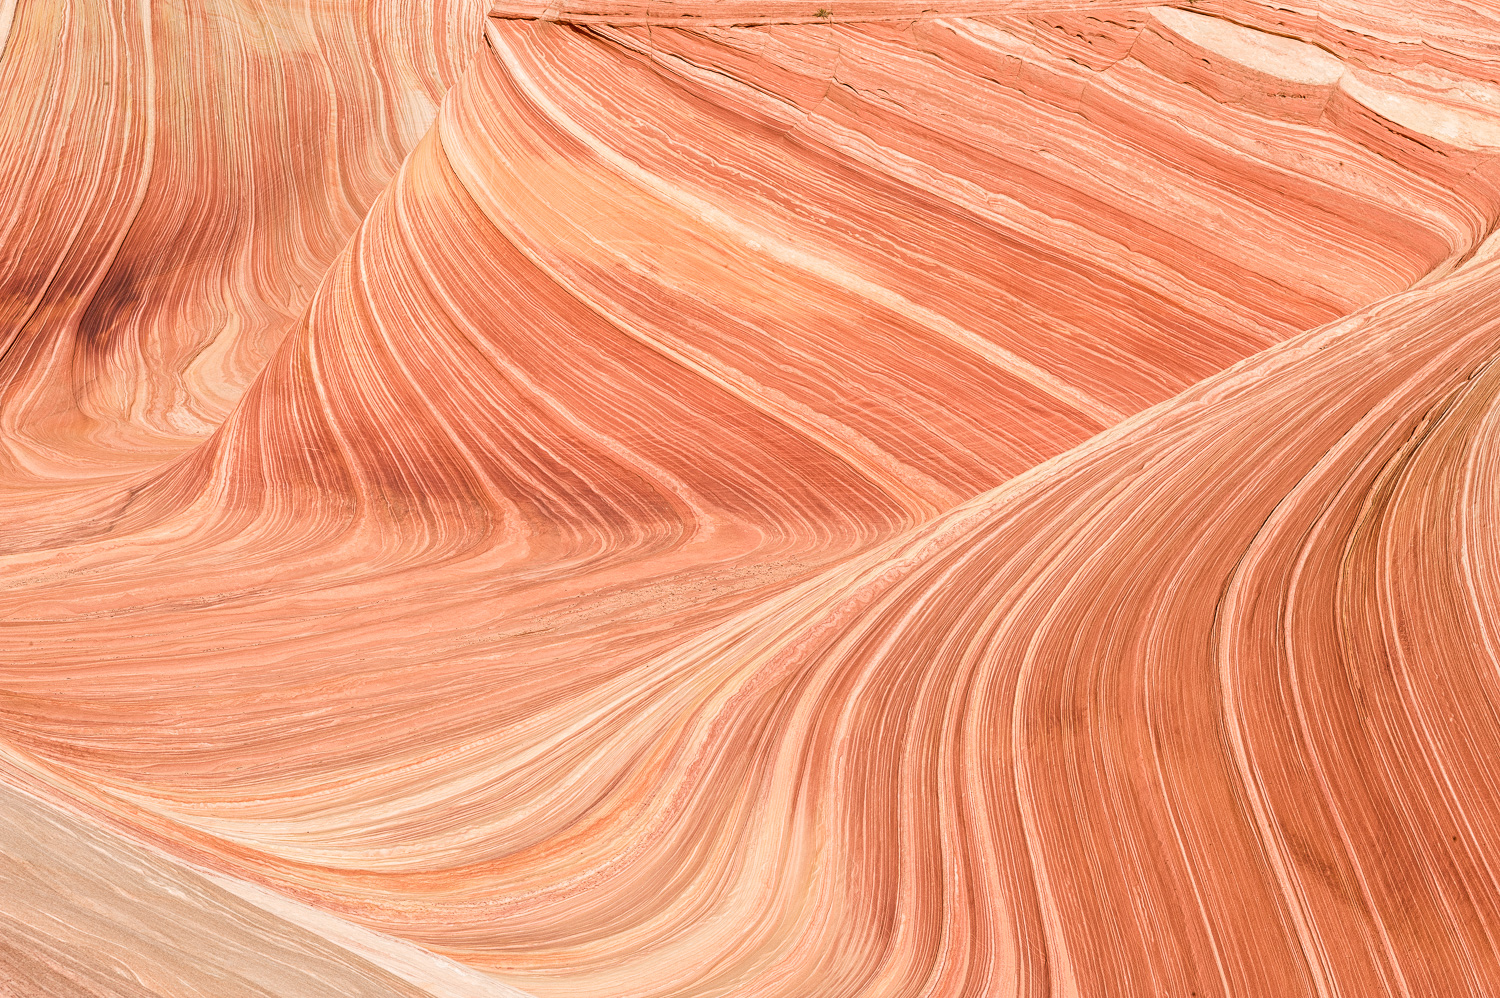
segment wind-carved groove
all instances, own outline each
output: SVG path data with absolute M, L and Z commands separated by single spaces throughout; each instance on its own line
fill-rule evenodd
M 249 5 L 227 0 L 202 11 L 17 8 L 0 62 L 2 316 L 19 316 L 0 374 L 0 920 L 0 986 L 26 994 L 844 996 L 1485 994 L 1500 977 L 1494 773 L 1499 542 L 1493 537 L 1500 340 L 1492 25 L 1445 8 L 1037 5 L 743 4 Z

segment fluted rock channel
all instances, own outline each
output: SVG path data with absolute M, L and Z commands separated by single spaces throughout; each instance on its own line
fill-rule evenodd
M 0 0 L 0 992 L 25 996 L 974 996 L 1484 996 L 1500 985 L 1500 241 L 1500 8 L 1442 3 L 1277 5 L 1211 0 L 1150 9 L 1014 0 L 893 2 L 260 0 L 142 3 Z

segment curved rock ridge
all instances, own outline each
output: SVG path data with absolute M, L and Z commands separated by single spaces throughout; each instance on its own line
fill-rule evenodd
M 430 122 L 440 99 L 478 46 L 483 4 L 475 0 L 412 3 L 212 1 L 187 4 L 22 2 L 0 5 L 0 246 L 0 460 L 5 488 L 114 475 L 156 465 L 210 434 L 295 323 L 331 262 Z
M 205 871 L 251 901 L 296 971 L 445 996 L 487 989 L 440 959 L 414 972 L 411 943 L 535 995 L 1487 995 L 1500 980 L 1492 851 L 1497 547 L 1488 512 L 1497 343 L 1496 131 L 1486 33 L 1446 8 L 1286 10 L 1196 7 L 922 15 L 743 24 L 711 3 L 692 27 L 668 27 L 626 5 L 486 18 L 481 7 L 231 6 L 240 22 L 163 7 L 89 15 L 18 8 L 0 60 L 5 142 L 45 167 L 13 167 L 4 264 L 20 277 L 0 370 L 0 775 L 101 827 L 57 869 L 101 871 L 88 850 Z M 0 901 L 0 918 L 96 919 L 29 935 L 35 980 L 110 981 L 109 957 L 77 952 L 88 931 L 124 938 L 153 910 L 228 934 L 224 900 L 154 888 L 117 904 L 109 873 L 69 874 L 70 897 Z M 85 106 L 107 116 L 83 132 L 102 170 L 37 150 Z M 167 948 L 143 946 L 133 965 L 164 993 L 198 994 Z M 194 86 L 246 115 L 217 143 L 187 106 Z M 129 56 L 131 98 L 78 97 Z M 155 69 L 162 38 L 197 56 Z

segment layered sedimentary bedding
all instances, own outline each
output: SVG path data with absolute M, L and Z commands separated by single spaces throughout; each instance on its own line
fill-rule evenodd
M 1486 995 L 1500 988 L 1497 773 L 1500 538 L 1494 523 L 1500 296 L 1500 11 L 1456 6 L 976 3 L 270 3 L 71 5 L 27 1 L 0 8 L 0 913 L 0 987 L 25 995 Z

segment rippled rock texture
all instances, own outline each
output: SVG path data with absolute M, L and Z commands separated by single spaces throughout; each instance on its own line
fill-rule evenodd
M 1442 3 L 1121 7 L 1014 0 L 897 2 L 256 0 L 133 3 L 0 0 L 0 991 L 21 995 L 492 996 L 1475 996 L 1500 993 L 1500 375 L 1500 10 Z

